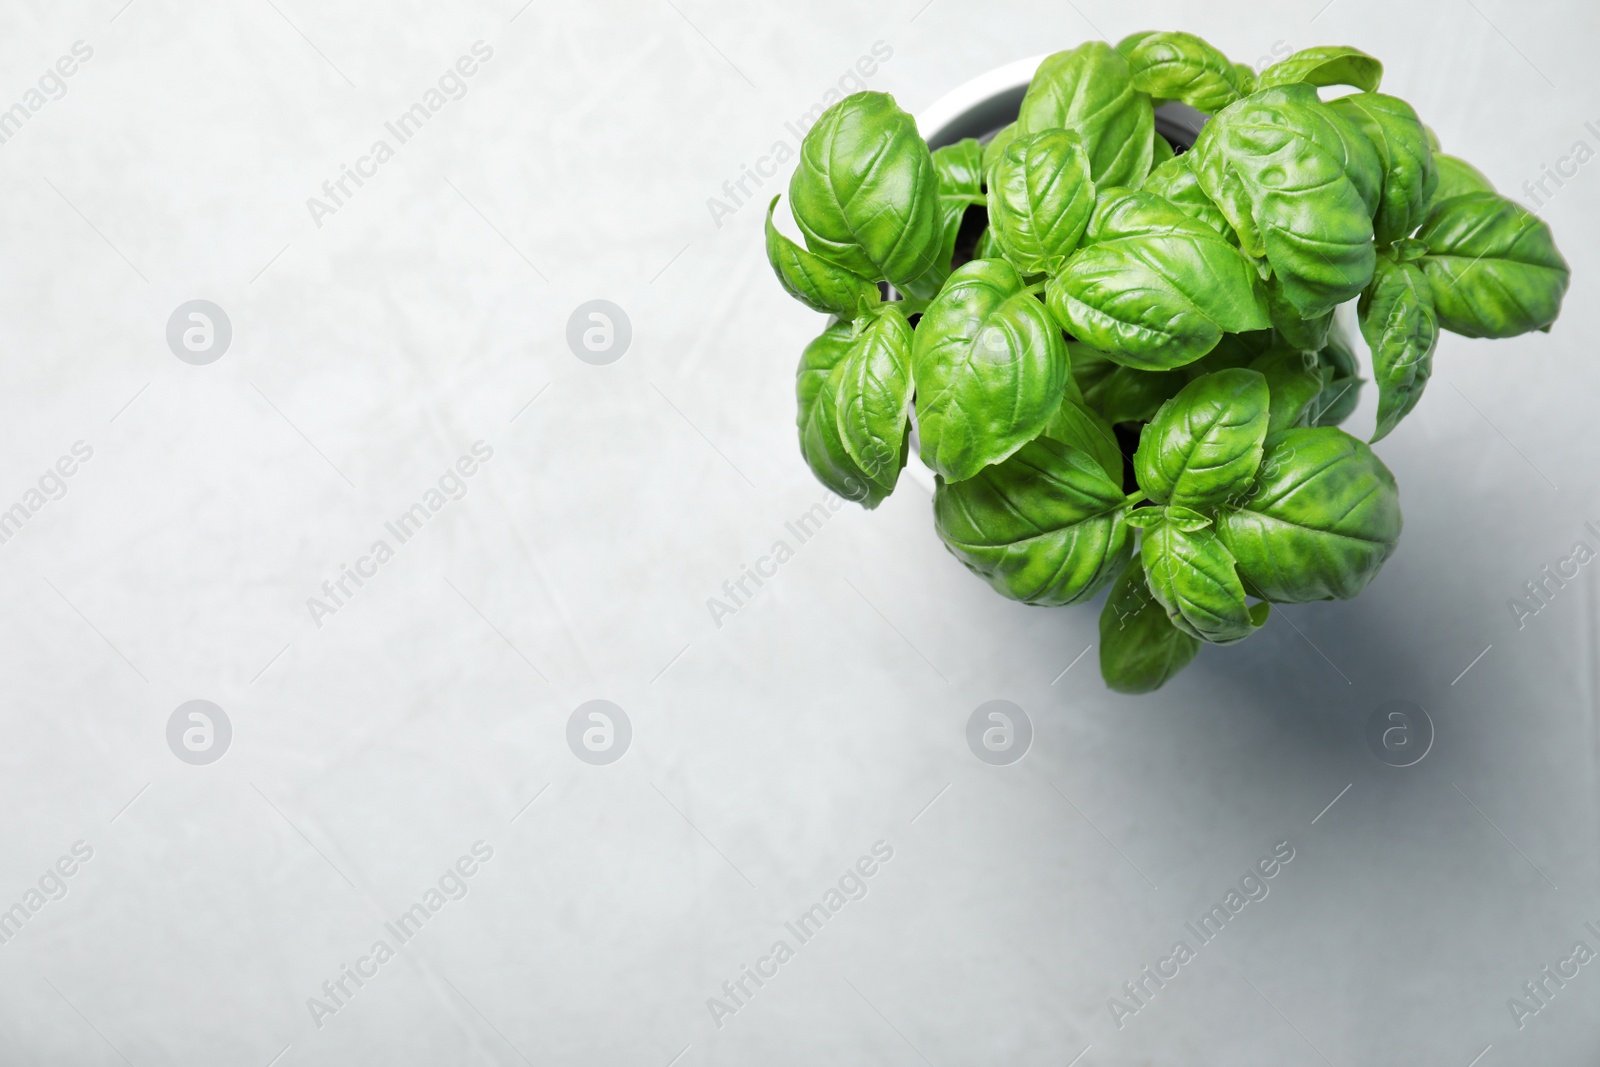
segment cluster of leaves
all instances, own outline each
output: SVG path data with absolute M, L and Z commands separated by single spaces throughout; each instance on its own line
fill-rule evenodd
M 859 92 L 832 106 L 806 135 L 788 193 L 804 248 L 766 222 L 767 255 L 787 292 L 834 319 L 802 356 L 797 382 L 801 451 L 822 483 L 871 509 L 891 493 L 907 460 L 913 411 L 921 460 L 936 473 L 935 526 L 951 553 L 1005 596 L 1040 606 L 1079 603 L 1112 585 L 1101 621 L 1101 669 L 1110 687 L 1134 693 L 1157 689 L 1207 643 L 1234 643 L 1264 624 L 1271 604 L 1356 596 L 1394 550 L 1402 527 L 1395 479 L 1367 444 L 1336 428 L 1357 404 L 1360 364 L 1334 320 L 1335 307 L 1354 299 L 1378 391 L 1376 442 L 1415 407 L 1430 376 L 1440 328 L 1476 338 L 1549 330 L 1567 287 L 1568 270 L 1545 223 L 1497 193 L 1478 170 L 1446 154 L 1406 102 L 1378 92 L 1382 64 L 1352 47 L 1310 48 L 1256 74 L 1189 33 L 1145 32 L 1111 46 L 1096 41 L 1046 58 L 1026 91 L 1017 119 L 984 143 L 970 139 L 930 152 L 910 117 L 885 93 Z M 1155 130 L 1155 106 L 1176 100 L 1210 116 L 1192 147 L 1171 144 Z M 1320 87 L 1353 89 L 1323 101 Z

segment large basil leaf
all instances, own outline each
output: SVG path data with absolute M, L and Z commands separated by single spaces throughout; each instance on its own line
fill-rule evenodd
M 877 92 L 858 92 L 829 107 L 803 138 L 799 162 L 790 183 L 791 209 L 811 251 L 865 278 L 903 284 L 925 274 L 936 262 L 941 242 L 938 206 L 938 178 L 928 149 L 911 117 L 897 106 L 892 96 Z
M 1141 548 L 1149 590 L 1163 606 L 1173 626 L 1196 638 L 1216 644 L 1229 644 L 1246 638 L 1265 621 L 1265 614 L 1250 609 L 1233 556 L 1211 527 L 1192 531 L 1173 521 L 1162 521 L 1144 530 Z
M 1127 528 L 1120 518 L 1126 496 L 1089 454 L 1046 437 L 1025 444 L 1015 455 L 962 482 L 939 480 L 934 501 L 936 529 L 951 553 L 1005 596 L 1033 604 L 1062 606 L 1091 598 L 1125 563 L 1130 548 Z
M 1268 380 L 1254 370 L 1232 369 L 1212 373 L 1191 382 L 1162 406 L 1142 432 L 1133 461 L 1138 485 L 1152 501 L 1190 508 L 1208 508 L 1246 490 L 1261 462 L 1269 418 Z
M 1168 160 L 1154 167 L 1142 185 L 1140 190 L 1160 196 L 1190 216 L 1205 223 L 1234 245 L 1238 246 L 1239 238 L 1223 214 L 1201 188 L 1190 164 L 1191 155 L 1187 153 Z
M 775 196 L 769 206 L 766 223 L 766 249 L 769 261 L 784 289 L 798 300 L 814 310 L 852 317 L 879 303 L 881 298 L 877 285 L 802 248 L 779 232 L 773 222 L 773 216 L 779 197 Z
M 1398 543 L 1402 522 L 1394 477 L 1367 445 L 1335 427 L 1294 428 L 1269 438 L 1256 488 L 1237 509 L 1222 509 L 1216 516 L 1219 534 L 1232 553 L 1249 592 L 1269 601 L 1295 602 L 1355 596 L 1377 572 Z
M 1315 352 L 1280 343 L 1256 358 L 1250 367 L 1265 377 L 1270 395 L 1270 401 L 1267 431 L 1271 433 L 1306 423 L 1307 411 L 1323 390 L 1323 378 L 1318 356 Z
M 1077 247 L 1095 207 L 1095 187 L 1089 176 L 1088 158 L 1077 135 L 1064 130 L 1051 130 L 1017 137 L 1010 142 L 991 170 L 986 202 L 990 226 L 1007 259 L 1028 275 L 1057 270 Z
M 797 373 L 798 427 L 802 453 L 814 474 L 822 484 L 842 497 L 856 501 L 868 509 L 875 508 L 888 494 L 888 490 L 878 485 L 859 467 L 845 447 L 839 435 L 836 402 L 837 386 L 852 345 L 854 331 L 850 322 L 834 322 L 805 348 Z
M 1213 230 L 1154 194 L 1113 188 L 1101 192 L 1081 248 L 1049 283 L 1045 294 L 1053 316 L 1071 333 L 1120 363 L 1143 370 L 1168 370 L 1199 359 L 1217 344 L 1223 333 L 1263 328 L 1269 325 L 1260 281 L 1249 260 Z
M 1165 401 L 1175 395 L 1187 382 L 1187 367 L 1180 371 L 1142 371 L 1116 363 L 1099 351 L 1078 342 L 1069 342 L 1073 379 L 1088 406 L 1110 424 L 1148 421 Z
M 1089 156 L 1091 176 L 1097 187 L 1119 185 L 1137 187 L 1151 169 L 1153 148 L 1154 112 L 1149 96 L 1134 89 L 1131 70 L 1125 58 L 1103 41 L 1093 41 L 1046 58 L 1038 68 L 1021 102 L 1016 128 L 1018 135 L 1064 128 L 1078 133 Z
M 1438 179 L 1433 204 L 1439 204 L 1453 197 L 1478 192 L 1496 192 L 1491 181 L 1470 163 L 1453 156 L 1435 152 L 1433 157 Z
M 1159 688 L 1193 659 L 1202 645 L 1198 639 L 1174 626 L 1163 607 L 1150 592 L 1141 557 L 1136 553 L 1113 584 L 1099 620 L 1101 673 L 1108 687 L 1119 692 L 1134 694 L 1151 692 Z
M 1379 60 L 1353 47 L 1341 46 L 1323 46 L 1302 50 L 1263 70 L 1257 77 L 1256 88 L 1261 89 L 1295 83 L 1305 83 L 1315 86 L 1345 85 L 1369 92 L 1376 91 L 1381 81 L 1383 66 Z
M 1472 193 L 1439 202 L 1416 236 L 1429 250 L 1420 263 L 1430 285 L 1441 326 L 1464 336 L 1500 338 L 1548 328 L 1556 320 L 1571 272 L 1555 244 L 1548 225 L 1512 201 L 1493 193 Z
M 1376 149 L 1383 171 L 1382 191 L 1374 223 L 1375 237 L 1379 245 L 1386 245 L 1410 234 L 1425 220 L 1439 182 L 1426 132 L 1415 111 L 1405 101 L 1380 93 L 1366 92 L 1353 94 L 1333 100 L 1328 106 L 1354 123 Z
M 1146 31 L 1128 36 L 1115 47 L 1129 62 L 1134 88 L 1159 100 L 1178 100 L 1208 114 L 1218 111 L 1245 95 L 1249 90 L 1236 68 L 1221 52 L 1199 37 L 1183 32 Z
M 1322 389 L 1308 410 L 1307 423 L 1313 426 L 1337 426 L 1353 413 L 1359 402 L 1361 383 L 1359 362 L 1339 323 L 1335 322 L 1325 345 L 1317 355 L 1323 383 Z
M 1201 185 L 1239 235 L 1242 249 L 1251 256 L 1265 257 L 1281 284 L 1284 298 L 1304 318 L 1313 318 L 1356 296 L 1370 280 L 1374 264 L 1373 233 L 1366 181 L 1357 182 L 1351 173 L 1378 175 L 1376 152 L 1358 132 L 1349 139 L 1350 126 L 1321 103 L 1311 85 L 1293 84 L 1261 90 L 1223 110 L 1202 129 L 1193 151 L 1195 172 Z M 1368 156 L 1356 158 L 1362 144 Z
M 905 461 L 904 445 L 907 434 L 908 408 L 912 398 L 911 355 L 913 332 L 905 317 L 894 304 L 887 304 L 865 321 L 851 341 L 849 352 L 834 378 L 837 431 L 846 451 L 867 476 L 886 491 L 892 490 Z
M 1374 443 L 1388 434 L 1416 406 L 1431 375 L 1433 353 L 1438 340 L 1439 323 L 1426 275 L 1415 263 L 1395 261 L 1385 256 L 1380 257 L 1373 281 L 1361 298 L 1357 308 L 1361 331 L 1371 351 L 1379 398 L 1375 431 L 1370 440 Z
M 1001 461 L 1040 433 L 1060 402 L 1070 368 L 1062 334 L 1011 264 L 998 260 L 974 260 L 957 269 L 924 313 L 914 333 L 913 372 L 917 387 L 916 411 L 923 463 L 954 482 L 970 478 L 985 466 Z
M 1114 483 L 1121 484 L 1123 475 L 1123 457 L 1111 425 L 1089 407 L 1070 377 L 1068 387 L 1060 405 L 1045 427 L 1042 435 L 1072 446 L 1092 456 L 1100 465 Z

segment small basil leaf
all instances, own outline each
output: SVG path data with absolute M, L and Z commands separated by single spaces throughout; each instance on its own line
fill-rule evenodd
M 1265 328 L 1269 322 L 1262 288 L 1250 262 L 1215 231 L 1154 194 L 1120 189 L 1102 190 L 1081 248 L 1047 284 L 1046 295 L 1052 313 L 1065 329 L 1118 362 L 1142 370 L 1168 370 L 1199 359 L 1218 343 L 1223 333 Z
M 1248 65 L 1241 63 L 1234 63 L 1233 66 L 1242 97 L 1249 95 L 1260 88 L 1256 72 Z
M 1375 238 L 1380 245 L 1389 244 L 1413 232 L 1426 218 L 1439 182 L 1425 130 L 1415 111 L 1404 100 L 1378 93 L 1366 92 L 1348 95 L 1330 102 L 1329 107 L 1355 124 L 1375 148 L 1383 171 L 1382 191 L 1374 222 Z
M 1150 506 L 1146 507 L 1138 507 L 1124 514 L 1124 523 L 1130 527 L 1141 530 L 1152 530 L 1165 521 L 1166 509 L 1160 506 Z
M 1379 60 L 1353 47 L 1341 46 L 1324 46 L 1302 50 L 1263 70 L 1257 77 L 1256 88 L 1261 89 L 1294 83 L 1307 83 L 1314 86 L 1346 85 L 1369 92 L 1376 91 L 1381 81 L 1383 66 Z
M 973 259 L 1003 259 L 1003 253 L 994 235 L 993 227 L 986 227 L 978 240 Z
M 930 283 L 926 286 L 910 285 L 909 289 L 920 290 L 928 296 L 934 295 L 950 273 L 955 246 L 967 208 L 984 202 L 983 181 L 982 147 L 976 139 L 968 138 L 934 151 L 932 157 L 939 187 L 938 204 L 939 224 L 941 235 L 940 248 L 935 268 L 923 277 Z
M 1176 157 L 1173 147 L 1170 142 L 1158 132 L 1153 132 L 1152 153 L 1152 169 Z
M 1275 276 L 1268 279 L 1264 286 L 1269 314 L 1275 334 L 1281 343 L 1302 350 L 1317 351 L 1324 345 L 1333 322 L 1334 312 L 1332 308 L 1311 317 L 1304 317 L 1284 296 L 1282 281 Z
M 1247 489 L 1260 463 L 1268 424 L 1269 393 L 1266 378 L 1252 370 L 1232 369 L 1209 374 L 1192 382 L 1167 401 L 1141 433 L 1134 459 L 1135 474 L 1140 487 L 1152 501 L 1190 508 L 1211 507 Z
M 835 376 L 835 404 L 838 435 L 850 457 L 873 482 L 887 491 L 892 490 L 905 461 L 903 446 L 907 435 L 908 409 L 912 396 L 911 353 L 913 333 L 902 312 L 893 304 L 887 304 L 865 321 L 851 341 L 849 351 Z
M 1489 179 L 1469 163 L 1456 157 L 1436 152 L 1433 157 L 1438 178 L 1433 204 L 1439 204 L 1450 198 L 1476 192 L 1496 192 Z
M 996 260 L 974 260 L 957 269 L 923 314 L 915 332 L 912 372 L 917 385 L 916 410 L 923 463 L 954 482 L 970 478 L 985 466 L 1003 460 L 1041 432 L 1059 404 L 1070 370 L 1062 333 L 1010 263 Z
M 1070 384 L 1061 403 L 1046 425 L 1042 435 L 1075 447 L 1092 456 L 1114 483 L 1121 485 L 1123 473 L 1123 457 L 1110 424 L 1089 408 L 1075 387 Z
M 1269 434 L 1295 426 L 1307 424 L 1307 411 L 1322 391 L 1323 379 L 1318 357 L 1315 352 L 1280 344 L 1252 361 L 1251 368 L 1264 376 L 1271 397 L 1267 430 Z
M 1323 382 L 1322 390 L 1307 411 L 1307 423 L 1313 426 L 1337 426 L 1352 414 L 1358 404 L 1361 384 L 1359 363 L 1341 327 L 1336 321 L 1329 333 L 1326 344 L 1317 354 Z
M 1116 363 L 1100 352 L 1084 344 L 1069 341 L 1073 377 L 1090 409 L 1111 424 L 1147 422 L 1165 401 L 1177 393 L 1187 382 L 1187 367 L 1178 371 L 1142 371 Z
M 1275 337 L 1270 329 L 1236 334 L 1225 334 L 1218 346 L 1200 360 L 1185 366 L 1182 371 L 1191 381 L 1207 374 L 1226 369 L 1248 367 L 1256 358 L 1272 348 Z
M 1246 94 L 1248 89 L 1234 65 L 1219 51 L 1201 38 L 1184 32 L 1147 31 L 1129 36 L 1117 44 L 1117 50 L 1129 61 L 1134 89 L 1161 100 L 1178 100 L 1204 113 L 1215 113 Z
M 1160 196 L 1193 218 L 1205 223 L 1236 247 L 1240 244 L 1238 236 L 1220 210 L 1201 188 L 1190 164 L 1191 154 L 1185 153 L 1155 166 L 1142 185 L 1140 190 Z
M 1353 597 L 1372 579 L 1395 548 L 1403 525 L 1394 477 L 1366 444 L 1334 427 L 1294 428 L 1269 438 L 1258 481 L 1250 496 L 1236 509 L 1223 509 L 1216 514 L 1219 533 L 1238 563 L 1239 572 L 1251 594 L 1273 602 L 1301 602 L 1319 599 Z
M 1023 446 L 1016 454 L 963 482 L 939 481 L 934 500 L 936 531 L 953 554 L 1005 596 L 1031 604 L 1062 605 L 1086 601 L 1110 580 L 1129 557 L 1129 537 L 1119 514 L 1126 500 L 1122 491 L 1087 453 L 1044 436 Z
M 1016 125 L 1018 134 L 1065 128 L 1078 134 L 1089 156 L 1091 177 L 1097 186 L 1127 185 L 1135 188 L 1150 171 L 1153 152 L 1154 111 L 1149 96 L 1134 89 L 1131 70 L 1125 58 L 1104 42 L 1094 41 L 1047 57 L 1038 68 L 1022 100 Z
M 1163 607 L 1150 592 L 1141 557 L 1136 553 L 1113 584 L 1099 621 L 1101 675 L 1111 690 L 1132 694 L 1151 692 L 1159 688 L 1193 659 L 1203 643 L 1174 626 Z
M 1431 375 L 1433 353 L 1439 337 L 1439 324 L 1431 291 L 1425 273 L 1414 263 L 1396 263 L 1380 256 L 1373 281 L 1358 302 L 1360 329 L 1371 351 L 1379 398 L 1375 431 L 1370 440 L 1374 443 L 1388 434 L 1416 406 Z
M 1375 150 L 1356 132 L 1319 101 L 1311 85 L 1293 84 L 1259 90 L 1216 115 L 1202 130 L 1194 148 L 1192 165 L 1202 187 L 1239 235 L 1242 251 L 1253 257 L 1264 257 L 1281 283 L 1284 298 L 1304 318 L 1314 318 L 1358 294 L 1370 280 L 1375 258 L 1368 185 L 1378 171 Z M 1363 144 L 1368 155 L 1356 156 Z M 1370 175 L 1359 181 L 1351 175 Z
M 982 159 L 982 170 L 985 175 L 991 170 L 1008 145 L 1018 134 L 1018 124 L 1014 121 L 998 130 L 984 145 Z
M 812 252 L 872 281 L 887 280 L 900 285 L 920 277 L 935 265 L 941 241 L 938 208 L 938 178 L 928 149 L 910 115 L 899 108 L 891 96 L 877 92 L 857 92 L 828 108 L 803 138 L 799 162 L 789 185 L 791 208 Z
M 854 500 L 869 509 L 874 508 L 888 495 L 888 491 L 875 483 L 854 461 L 839 436 L 835 397 L 843 366 L 850 353 L 853 336 L 852 324 L 837 321 L 806 346 L 797 372 L 798 428 L 802 453 L 814 474 L 823 485 L 844 498 Z
M 768 259 L 783 288 L 798 300 L 814 310 L 849 317 L 857 315 L 863 307 L 869 308 L 878 304 L 881 298 L 877 285 L 807 251 L 780 233 L 772 221 L 779 197 L 775 196 L 769 206 L 766 223 L 766 248 Z
M 1149 589 L 1165 609 L 1172 625 L 1194 637 L 1216 644 L 1226 644 L 1245 639 L 1256 629 L 1233 556 L 1212 529 L 1188 533 L 1168 521 L 1144 532 L 1141 549 Z
M 1164 511 L 1164 521 L 1185 533 L 1196 533 L 1209 527 L 1213 521 L 1210 516 L 1181 505 L 1167 505 Z
M 1058 270 L 1068 255 L 1076 249 L 1095 207 L 1095 187 L 1089 177 L 1088 159 L 1077 136 L 1064 130 L 1052 130 L 1013 138 L 990 172 L 987 200 L 989 223 L 1006 258 L 1027 275 Z
M 1428 254 L 1419 261 L 1432 291 L 1440 325 L 1463 336 L 1501 338 L 1547 328 L 1555 321 L 1570 278 L 1570 269 L 1557 249 L 1548 225 L 1509 199 L 1490 193 L 1473 193 L 1439 202 L 1416 236 L 1428 246 Z

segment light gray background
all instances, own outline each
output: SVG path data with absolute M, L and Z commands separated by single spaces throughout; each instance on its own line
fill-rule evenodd
M 94 456 L 1 552 L 0 909 L 81 839 L 95 855 L 0 953 L 0 1062 L 23 1064 L 628 1064 L 1079 1064 L 1591 1065 L 1600 1051 L 1600 963 L 1590 965 L 1519 1031 L 1505 1002 L 1600 922 L 1596 565 L 1519 630 L 1506 603 L 1597 522 L 1596 169 L 1587 165 L 1543 207 L 1574 272 L 1556 331 L 1495 343 L 1444 337 L 1427 397 L 1379 451 L 1401 482 L 1407 529 L 1398 554 L 1357 602 L 1290 606 L 1246 645 L 1210 650 L 1157 696 L 1110 695 L 1096 672 L 1096 607 L 1050 611 L 1008 604 L 953 562 L 934 537 L 927 494 L 908 478 L 878 512 L 841 511 L 735 616 L 715 627 L 705 603 L 822 497 L 793 440 L 793 364 L 823 321 L 782 294 L 762 259 L 759 203 L 715 226 L 706 205 L 880 39 L 894 52 L 870 82 L 913 110 L 1003 61 L 1147 28 L 1189 28 L 1244 62 L 1316 43 L 1355 43 L 1386 60 L 1386 84 L 1511 195 L 1582 140 L 1600 149 L 1594 7 L 1578 3 L 1035 3 L 741 4 L 686 0 L 567 4 L 97 1 L 8 5 L 0 30 L 0 108 L 81 38 L 95 55 L 0 153 L 0 508 L 81 439 Z M 1278 841 L 1297 850 L 1270 890 L 1120 1030 L 1106 1004 Z M 336 616 L 314 626 L 305 602 L 480 439 L 495 456 Z M 854 901 L 719 1030 L 705 1005 L 879 839 L 895 853 Z M 315 227 L 305 203 L 480 38 L 494 57 L 344 208 Z M 320 1029 L 306 1004 L 479 839 L 495 852 L 454 901 Z M 1432 752 L 1405 771 L 1379 764 L 1361 738 L 1367 716 L 1390 698 L 1418 701 L 1438 727 Z M 963 741 L 969 712 L 998 697 L 1026 708 L 1037 736 L 1020 764 L 990 768 Z M 233 746 L 217 764 L 190 767 L 166 747 L 167 717 L 189 699 L 215 700 L 232 719 Z M 627 709 L 633 748 L 610 767 L 582 764 L 563 741 L 571 710 L 597 697 Z M 563 340 L 570 311 L 598 297 L 627 309 L 634 341 L 613 366 L 580 363 Z M 180 363 L 163 338 L 171 310 L 198 297 L 227 309 L 234 342 L 214 365 Z M 1350 428 L 1371 429 L 1370 389 Z

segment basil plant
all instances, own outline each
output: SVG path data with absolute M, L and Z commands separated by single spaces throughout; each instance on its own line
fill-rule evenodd
M 803 353 L 797 378 L 800 449 L 818 480 L 871 509 L 893 492 L 912 446 L 936 476 L 935 527 L 951 553 L 1002 595 L 1036 606 L 1082 603 L 1110 587 L 1100 622 L 1100 668 L 1110 688 L 1135 694 L 1159 688 L 1209 643 L 1242 641 L 1266 622 L 1271 604 L 1355 597 L 1395 551 L 1402 524 L 1395 479 L 1371 448 L 1412 411 L 1425 391 L 1441 330 L 1494 339 L 1551 328 L 1570 277 L 1546 223 L 1502 195 L 1472 166 L 1445 153 L 1408 103 L 1380 92 L 1381 62 L 1349 46 L 1306 49 L 1256 74 L 1189 33 L 1141 32 L 1113 46 L 1096 41 L 1046 58 L 1028 87 L 1015 122 L 989 137 L 929 150 L 911 117 L 886 93 L 860 91 L 831 106 L 805 135 L 788 198 L 803 245 L 782 235 L 767 212 L 766 253 L 784 289 L 831 321 Z M 1338 428 L 1356 406 L 1363 370 L 1334 310 L 1352 300 L 1377 390 L 1376 430 L 1366 443 Z M 1154 107 L 1174 100 L 1208 116 L 1193 145 L 1169 143 L 1156 128 Z

